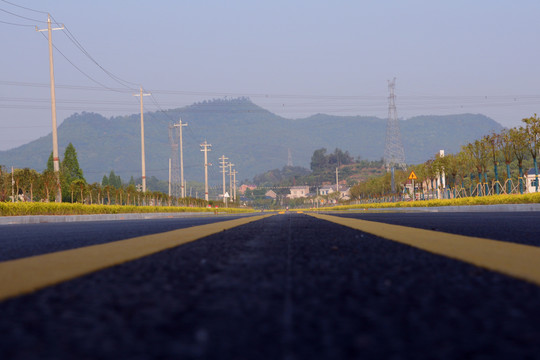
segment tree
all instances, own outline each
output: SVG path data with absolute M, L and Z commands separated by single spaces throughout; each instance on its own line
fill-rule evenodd
M 11 178 L 10 180 L 9 174 L 6 170 L 5 167 L 0 165 L 0 201 L 5 201 L 7 198 L 10 191 L 11 183 Z
M 33 200 L 33 192 L 34 184 L 38 181 L 39 175 L 36 170 L 28 168 L 18 169 L 14 170 L 14 176 L 16 184 L 16 190 L 17 194 L 22 193 L 22 195 L 28 198 L 31 203 Z
M 107 201 L 108 205 L 111 205 L 111 192 L 114 192 L 114 187 L 110 185 L 105 185 L 103 188 L 107 195 Z
M 121 177 L 116 175 L 114 171 L 115 170 L 111 170 L 108 180 L 109 185 L 110 185 L 118 189 L 118 188 L 122 187 L 122 182 Z
M 512 139 L 510 134 L 510 130 L 506 129 L 503 129 L 499 137 L 498 146 L 499 150 L 502 155 L 506 166 L 507 178 L 507 193 L 510 194 L 512 190 L 511 173 L 510 169 L 510 165 L 513 159 L 513 152 Z
M 102 179 L 101 185 L 104 186 L 110 185 L 109 184 L 109 180 L 107 176 L 105 174 Z
M 315 150 L 312 156 L 311 161 L 310 167 L 312 171 L 316 172 L 320 172 L 324 170 L 327 166 L 328 162 L 328 158 L 326 156 L 326 148 L 320 148 L 322 149 Z
M 526 130 L 522 127 L 518 128 L 513 128 L 509 130 L 509 135 L 514 155 L 517 159 L 519 171 L 519 179 L 520 193 L 523 193 L 523 175 L 524 177 L 523 168 L 523 161 L 528 147 Z
M 134 184 L 129 184 L 126 189 L 127 203 L 127 205 L 130 205 L 132 203 L 129 201 L 132 201 L 134 206 L 137 193 L 137 190 Z
M 537 158 L 538 152 L 540 148 L 540 117 L 539 119 L 535 113 L 534 116 L 522 120 L 526 125 L 526 132 L 528 140 L 528 144 L 529 150 L 533 159 L 535 170 L 535 191 L 538 192 L 538 186 L 539 188 L 538 179 L 538 171 Z
M 498 166 L 499 154 L 499 149 L 501 140 L 500 139 L 500 135 L 493 133 L 494 134 L 484 136 L 483 140 L 489 150 L 490 155 L 491 155 L 494 167 L 495 185 L 497 196 L 500 192 L 499 191 Z
M 41 183 L 43 187 L 43 189 L 45 193 L 45 201 L 49 203 L 51 196 L 55 197 L 57 189 L 56 184 L 56 174 L 51 170 L 46 169 L 42 174 L 41 177 Z
M 67 201 L 70 199 L 66 196 L 70 190 L 70 187 L 73 182 L 77 180 L 81 180 L 86 184 L 86 180 L 84 179 L 83 172 L 79 165 L 77 157 L 77 153 L 74 146 L 70 142 L 65 150 L 63 160 L 61 164 L 61 178 L 62 192 L 64 195 L 63 201 Z
M 487 167 L 488 151 L 485 142 L 479 140 L 475 140 L 475 141 L 464 146 L 464 151 L 468 154 L 475 166 L 477 170 L 478 174 L 478 181 L 479 185 L 482 184 L 482 174 L 487 183 L 487 176 L 485 175 L 485 171 Z M 480 187 L 477 195 L 481 197 L 482 189 Z
M 328 164 L 333 166 L 334 167 L 341 165 L 345 165 L 350 164 L 354 162 L 354 158 L 350 156 L 349 152 L 347 151 L 343 152 L 340 148 L 336 148 L 333 154 L 328 155 Z
M 80 193 L 81 204 L 82 203 L 84 203 L 84 199 L 85 197 L 84 195 L 87 189 L 86 190 L 87 185 L 85 180 L 81 179 L 77 179 L 73 181 L 73 185 L 76 190 L 77 188 Z
M 47 163 L 46 168 L 48 171 L 53 171 L 54 173 L 54 162 L 53 153 L 52 151 L 48 159 Z
M 457 174 L 460 178 L 461 182 L 461 185 L 462 189 L 465 185 L 464 182 L 465 178 L 471 174 L 474 167 L 472 164 L 471 160 L 463 150 L 456 155 L 456 158 L 458 163 L 457 170 L 458 170 Z M 471 182 L 471 186 L 472 184 L 472 178 L 470 178 Z

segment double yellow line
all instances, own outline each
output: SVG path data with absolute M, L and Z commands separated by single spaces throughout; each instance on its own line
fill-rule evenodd
M 0 301 L 28 293 L 110 267 L 134 260 L 202 238 L 229 229 L 265 218 L 273 215 L 263 215 L 243 218 L 134 238 L 14 260 L 0 262 Z M 376 222 L 318 214 L 309 214 L 319 219 L 329 221 L 380 237 L 412 246 L 436 254 L 452 258 L 540 285 L 540 247 L 531 246 L 407 227 Z
M 378 236 L 390 240 L 405 244 L 436 254 L 459 260 L 484 268 L 540 285 L 540 248 L 538 247 L 488 239 L 451 234 L 447 233 L 363 220 L 318 214 L 309 214 L 319 219 L 325 220 Z
M 248 217 L 182 229 L 107 243 L 14 260 L 0 262 L 0 301 L 20 295 L 28 293 L 100 270 L 140 258 L 168 249 L 232 228 L 262 219 L 271 215 Z

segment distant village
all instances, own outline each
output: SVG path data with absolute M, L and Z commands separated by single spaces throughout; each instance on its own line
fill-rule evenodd
M 346 201 L 351 199 L 350 194 L 350 187 L 340 184 L 338 190 L 336 184 L 331 185 L 324 185 L 318 188 L 311 187 L 312 191 L 310 190 L 310 186 L 305 185 L 297 186 L 292 186 L 288 189 L 288 193 L 284 197 L 291 200 L 298 199 L 305 199 L 306 201 L 313 200 L 319 200 L 321 204 L 335 204 L 341 201 Z M 263 187 L 259 189 L 256 185 L 250 185 L 244 184 L 239 187 L 239 193 L 244 196 L 248 189 L 252 191 L 263 189 L 267 189 L 264 195 L 266 199 L 273 200 L 279 200 L 279 194 L 273 189 L 268 189 Z

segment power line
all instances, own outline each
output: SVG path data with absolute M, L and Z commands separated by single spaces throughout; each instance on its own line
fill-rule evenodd
M 452 95 L 401 95 L 399 103 L 400 107 L 430 104 L 435 101 L 441 103 L 450 101 L 468 103 L 475 102 L 479 105 L 483 105 L 487 102 L 494 101 L 499 101 L 518 102 L 523 100 L 540 101 L 540 94 L 509 94 L 507 95 L 464 95 L 460 96 Z M 57 88 L 86 91 L 101 91 L 105 90 L 110 91 L 127 93 L 131 90 L 121 88 L 101 87 L 78 85 L 66 85 L 57 85 Z M 382 95 L 380 96 L 351 96 L 351 104 L 356 104 L 357 101 L 369 101 L 372 103 L 366 104 L 360 104 L 354 107 L 365 107 L 374 106 L 372 102 L 374 100 L 380 101 L 380 106 L 387 106 L 387 97 Z M 0 80 L 0 85 L 31 87 L 48 87 L 49 85 L 45 83 L 37 83 Z M 156 94 L 164 94 L 168 93 L 173 94 L 212 96 L 218 93 L 208 92 L 199 92 L 160 90 L 150 90 Z M 215 108 L 228 106 L 227 102 L 217 103 L 206 104 L 206 106 Z M 314 102 L 310 103 L 297 103 L 287 106 L 307 106 L 319 104 L 321 102 Z M 348 100 L 348 96 L 341 97 L 335 96 L 328 96 L 327 100 Z M 312 95 L 294 95 L 299 99 L 312 99 Z M 340 107 L 344 105 L 331 103 L 324 106 L 331 107 Z M 277 98 L 284 95 L 275 94 L 277 95 L 267 97 L 268 99 Z M 251 93 L 242 93 L 243 96 L 254 97 Z
M 119 84 L 131 90 L 135 90 L 136 89 L 125 84 L 131 84 L 136 86 L 138 84 L 123 79 L 117 76 L 103 67 L 84 47 L 71 31 L 64 25 L 66 32 L 64 33 L 69 40 L 90 60 L 112 79 Z M 57 21 L 51 16 L 55 22 Z
M 68 61 L 73 67 L 90 80 L 95 83 L 106 89 L 111 91 L 115 91 L 114 89 L 110 88 L 107 86 L 96 80 L 86 73 L 76 65 L 60 50 L 59 50 L 57 46 L 53 44 L 54 49 L 64 57 L 66 61 Z M 47 37 L 43 34 L 42 34 L 45 39 L 47 39 Z
M 37 10 L 22 6 L 5 0 L 0 0 L 6 3 L 16 7 L 24 9 L 30 11 L 38 13 L 47 14 L 47 12 Z
M 4 12 L 17 17 L 20 18 L 27 20 L 32 21 L 39 23 L 48 23 L 45 21 L 39 20 L 27 17 L 20 15 L 17 14 L 4 9 L 1 9 L 0 7 L 0 11 Z
M 8 22 L 2 21 L 0 19 L 0 23 L 16 26 L 27 27 L 34 27 L 34 25 L 22 24 Z

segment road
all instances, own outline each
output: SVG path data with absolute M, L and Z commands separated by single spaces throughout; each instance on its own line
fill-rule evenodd
M 0 359 L 346 359 L 350 358 L 397 359 L 479 359 L 540 358 L 540 287 L 532 283 L 334 223 L 303 214 L 292 213 L 267 217 L 155 253 L 0 302 Z M 100 223 L 46 224 L 2 228 L 1 251 L 9 253 L 4 259 L 22 259 L 28 256 L 94 244 L 114 243 L 118 240 L 174 229 L 183 229 L 206 222 L 216 222 L 216 217 L 191 220 L 175 219 Z M 536 244 L 540 228 L 535 214 L 384 214 L 339 215 L 437 230 L 431 241 L 438 242 L 438 233 L 450 232 L 514 242 Z M 144 241 L 155 243 L 166 240 L 150 237 Z M 114 249 L 103 253 L 103 259 L 113 255 Z

